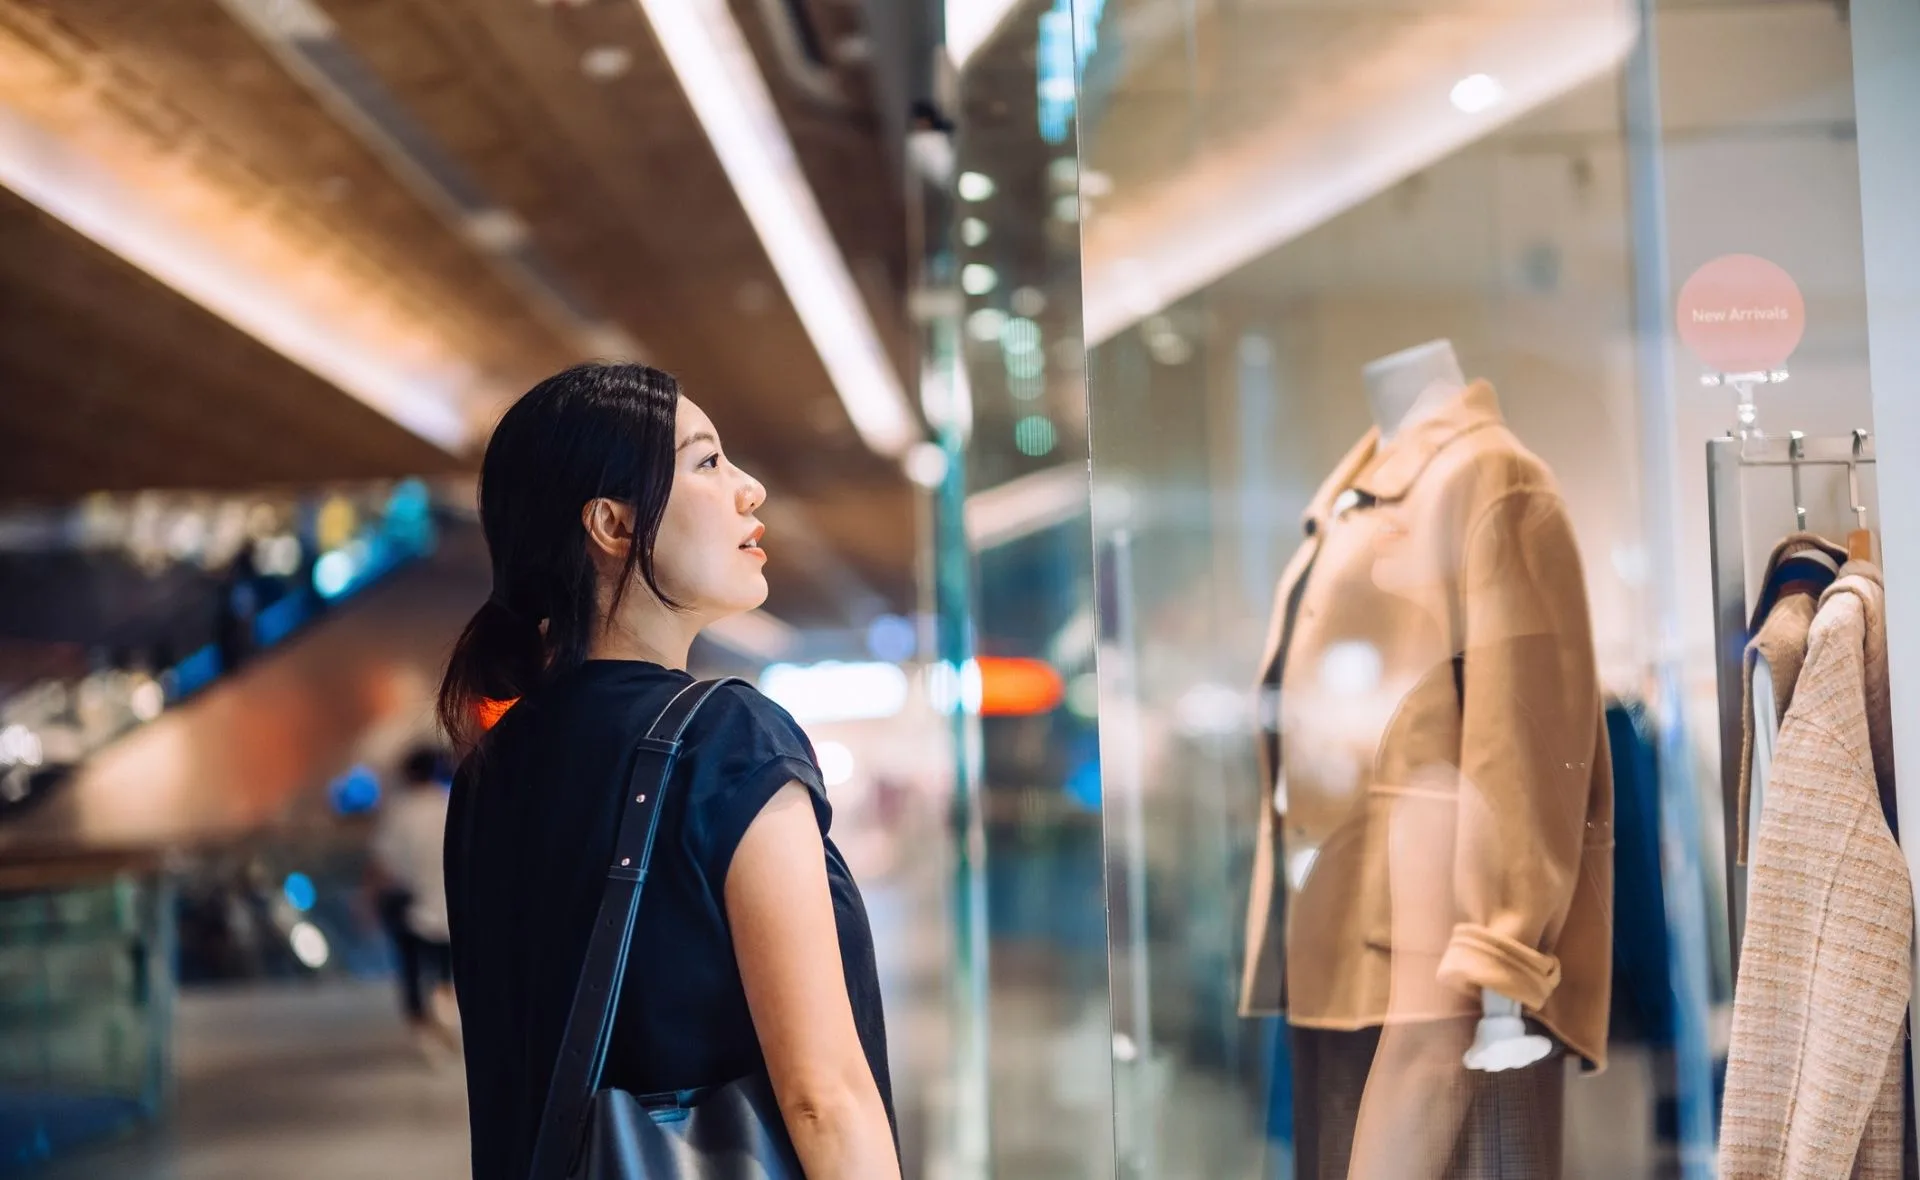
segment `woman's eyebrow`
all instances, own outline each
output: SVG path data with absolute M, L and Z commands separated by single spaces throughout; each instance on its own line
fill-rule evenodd
M 678 443 L 676 447 L 676 454 L 690 446 L 703 440 L 718 445 L 718 438 L 710 432 L 701 431 L 693 434 Z

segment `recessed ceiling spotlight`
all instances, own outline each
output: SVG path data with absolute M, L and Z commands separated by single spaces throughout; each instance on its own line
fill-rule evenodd
M 982 343 L 992 343 L 1000 340 L 1008 320 L 1007 314 L 998 308 L 982 307 L 973 312 L 967 317 L 966 324 L 968 335 Z
M 632 66 L 632 53 L 624 47 L 613 45 L 595 47 L 586 51 L 581 58 L 581 70 L 588 78 L 598 81 L 605 81 L 618 78 L 628 73 Z
M 1460 80 L 1452 89 L 1450 96 L 1453 105 L 1464 113 L 1477 115 L 1499 104 L 1506 96 L 1505 86 L 1496 78 L 1484 73 L 1476 73 Z
M 979 218 L 970 217 L 964 219 L 960 226 L 960 235 L 963 243 L 969 247 L 976 247 L 984 243 L 990 236 L 990 229 L 987 223 Z
M 860 34 L 849 34 L 839 38 L 832 44 L 832 55 L 837 62 L 844 65 L 862 65 L 872 60 L 874 50 L 871 37 Z
M 963 289 L 967 294 L 977 296 L 988 294 L 998 285 L 998 275 L 994 268 L 983 263 L 971 263 L 962 268 L 961 283 Z
M 508 253 L 525 246 L 529 235 L 527 225 L 506 209 L 493 208 L 469 215 L 466 220 L 467 230 L 472 240 L 484 249 L 497 253 Z
M 905 456 L 904 465 L 908 478 L 921 487 L 930 489 L 938 486 L 946 477 L 949 467 L 949 461 L 945 452 L 938 444 L 923 441 L 914 445 Z
M 969 171 L 961 174 L 957 183 L 957 190 L 962 199 L 972 202 L 985 201 L 995 193 L 996 187 L 991 178 L 981 173 Z
M 647 359 L 643 349 L 626 331 L 615 324 L 604 322 L 590 325 L 580 334 L 580 340 L 588 355 L 599 360 L 640 362 Z

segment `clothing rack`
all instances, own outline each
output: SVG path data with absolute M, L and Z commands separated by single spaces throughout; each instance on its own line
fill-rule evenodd
M 1863 523 L 1865 510 L 1858 491 L 1857 467 L 1876 463 L 1872 433 L 1857 429 L 1847 436 L 1809 437 L 1797 431 L 1780 437 L 1753 433 L 1710 440 L 1706 445 L 1710 542 L 1724 821 L 1726 834 L 1727 905 L 1732 968 L 1737 973 L 1746 909 L 1746 870 L 1738 861 L 1740 763 L 1745 717 L 1744 659 L 1751 606 L 1748 593 L 1742 472 L 1751 468 L 1788 468 L 1791 474 L 1796 528 L 1805 529 L 1807 513 L 1801 485 L 1801 470 L 1810 467 L 1843 467 L 1849 469 L 1849 507 Z

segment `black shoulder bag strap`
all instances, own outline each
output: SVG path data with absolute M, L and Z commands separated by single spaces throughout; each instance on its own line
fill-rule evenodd
M 553 1073 L 530 1168 L 531 1180 L 563 1180 L 573 1164 L 592 1095 L 597 1090 L 610 1043 L 633 930 L 657 832 L 660 806 L 681 748 L 680 741 L 699 708 L 720 688 L 737 677 L 695 682 L 677 693 L 637 744 L 613 857 Z

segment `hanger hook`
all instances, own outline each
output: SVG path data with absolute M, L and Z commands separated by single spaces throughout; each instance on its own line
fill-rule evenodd
M 1807 527 L 1807 511 L 1802 490 L 1801 462 L 1804 457 L 1804 433 L 1796 430 L 1789 433 L 1789 454 L 1793 502 L 1797 530 L 1804 531 Z
M 1852 460 L 1847 464 L 1850 507 L 1856 518 L 1856 528 L 1866 529 L 1867 508 L 1861 496 L 1858 474 L 1858 467 L 1863 458 L 1868 432 L 1862 429 L 1855 429 L 1852 433 Z

